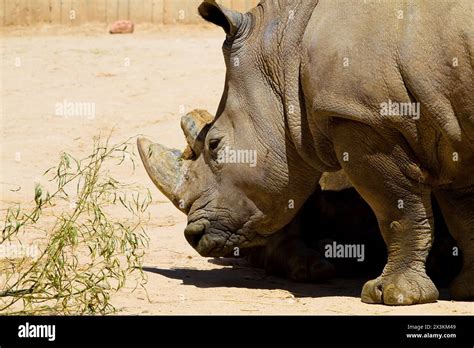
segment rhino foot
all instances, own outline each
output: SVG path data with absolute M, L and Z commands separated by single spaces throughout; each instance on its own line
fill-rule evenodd
M 435 302 L 438 298 L 439 294 L 435 285 L 427 275 L 418 271 L 411 271 L 398 274 L 383 275 L 373 280 L 368 281 L 363 288 L 361 296 L 362 302 L 373 304 L 400 305 L 408 305 Z

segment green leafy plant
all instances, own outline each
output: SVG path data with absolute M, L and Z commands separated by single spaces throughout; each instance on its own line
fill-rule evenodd
M 135 167 L 132 139 L 112 146 L 109 137 L 105 140 L 95 138 L 92 154 L 80 160 L 67 153 L 63 153 L 57 166 L 49 169 L 44 174 L 54 188 L 51 193 L 38 184 L 35 188 L 33 207 L 26 209 L 18 205 L 7 209 L 0 241 L 0 245 L 8 243 L 20 243 L 28 236 L 37 236 L 44 244 L 36 258 L 25 257 L 12 259 L 0 257 L 0 314 L 106 314 L 116 310 L 110 301 L 111 294 L 123 287 L 131 274 L 137 274 L 136 285 L 143 285 L 146 281 L 142 268 L 143 255 L 148 243 L 145 227 L 149 217 L 147 210 L 152 199 L 149 191 L 137 185 L 123 183 L 111 176 L 111 169 L 131 163 Z

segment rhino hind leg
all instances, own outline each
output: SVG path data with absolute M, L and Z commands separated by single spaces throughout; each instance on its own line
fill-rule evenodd
M 378 134 L 371 128 L 362 124 L 344 121 L 334 127 L 334 141 L 336 153 L 343 168 L 356 189 L 371 207 L 377 218 L 379 227 L 387 247 L 388 259 L 383 271 L 379 277 L 366 283 L 362 290 L 361 298 L 364 303 L 382 303 L 390 305 L 405 305 L 435 302 L 439 295 L 435 285 L 426 273 L 426 261 L 433 242 L 433 218 L 431 206 L 431 189 L 407 174 L 404 168 L 410 163 L 414 163 L 409 154 L 409 149 L 405 148 L 403 140 L 388 131 Z
M 474 188 L 472 187 L 466 190 L 436 191 L 435 195 L 437 199 L 448 227 L 450 233 L 457 242 L 462 252 L 463 260 L 463 266 L 459 275 L 453 281 L 450 287 L 450 293 L 453 300 L 474 300 L 474 213 L 473 209 L 474 205 Z

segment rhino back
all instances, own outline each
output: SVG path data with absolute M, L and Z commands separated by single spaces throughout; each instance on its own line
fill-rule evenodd
M 303 40 L 307 53 L 303 58 L 301 73 L 301 83 L 305 97 L 314 139 L 316 146 L 330 137 L 331 120 L 347 119 L 365 123 L 377 130 L 396 130 L 404 137 L 421 165 L 441 181 L 445 178 L 447 182 L 457 181 L 467 185 L 473 180 L 465 175 L 469 168 L 463 167 L 461 173 L 452 160 L 453 153 L 458 153 L 469 167 L 474 165 L 474 109 L 472 33 L 473 28 L 472 1 L 428 1 L 332 1 L 320 0 L 307 27 Z M 381 114 L 382 106 L 391 101 L 401 103 L 417 103 L 421 106 L 419 117 L 387 116 Z

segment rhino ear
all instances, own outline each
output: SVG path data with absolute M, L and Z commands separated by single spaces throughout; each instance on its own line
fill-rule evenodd
M 203 19 L 207 21 L 215 24 L 223 28 L 226 33 L 229 37 L 233 37 L 237 32 L 243 20 L 243 16 L 240 12 L 225 8 L 224 6 L 217 4 L 215 0 L 206 0 L 200 5 L 198 9 L 199 13 Z

